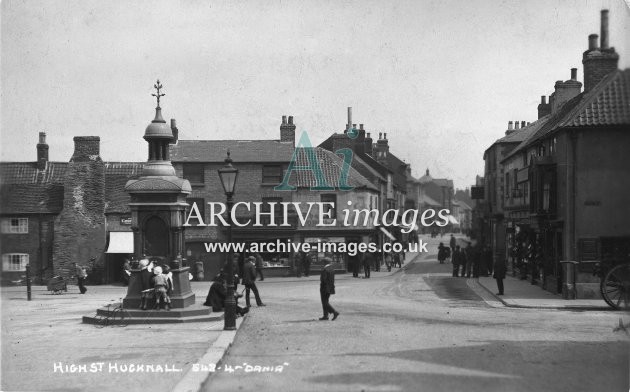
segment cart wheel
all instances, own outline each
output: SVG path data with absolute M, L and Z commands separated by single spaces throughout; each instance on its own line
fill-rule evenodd
M 622 309 L 626 310 L 630 309 L 630 264 L 622 264 L 611 269 L 605 276 L 601 283 L 600 290 L 605 301 L 612 307 L 616 309 Z

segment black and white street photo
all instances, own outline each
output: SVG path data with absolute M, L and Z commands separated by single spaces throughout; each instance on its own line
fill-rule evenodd
M 630 391 L 630 2 L 626 0 L 537 0 L 518 2 L 487 0 L 208 1 L 196 0 L 5 0 L 0 2 L 0 390 L 77 392 L 356 391 L 501 391 Z

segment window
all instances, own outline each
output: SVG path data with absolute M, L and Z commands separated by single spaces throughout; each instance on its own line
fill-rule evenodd
M 205 200 L 202 198 L 187 198 L 186 201 L 189 205 L 187 209 L 186 217 L 188 217 L 192 211 L 193 203 L 195 203 L 199 211 L 200 216 L 204 219 L 204 224 L 206 219 L 205 212 Z M 193 214 L 193 218 L 188 222 L 193 226 L 191 227 L 196 227 L 197 225 L 202 223 L 195 219 Z
M 505 176 L 505 199 L 509 199 L 511 196 L 511 192 L 512 190 L 510 180 L 510 173 L 506 173 Z
M 326 214 L 326 216 L 330 216 L 330 219 L 336 219 L 336 211 L 337 195 L 335 194 L 322 194 L 321 197 L 321 202 L 324 203 L 333 203 L 333 205 L 324 205 L 322 206 L 324 214 Z
M 183 178 L 189 180 L 191 184 L 204 184 L 204 172 L 205 165 L 198 163 L 183 163 Z
M 2 219 L 1 230 L 3 234 L 19 234 L 28 233 L 28 218 L 6 218 Z
M 283 175 L 282 166 L 278 165 L 264 165 L 262 169 L 262 183 L 267 184 L 280 184 L 283 178 L 282 173 Z
M 11 253 L 8 254 L 3 254 L 2 257 L 3 271 L 26 271 L 26 266 L 29 262 L 29 254 Z
M 550 193 L 551 187 L 550 183 L 546 182 L 545 182 L 543 186 L 543 193 L 542 198 L 543 196 L 542 205 L 542 209 L 545 211 L 549 211 L 550 203 Z

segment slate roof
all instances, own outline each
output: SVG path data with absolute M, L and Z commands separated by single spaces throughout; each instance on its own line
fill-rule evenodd
M 494 143 L 509 143 L 516 142 L 520 143 L 528 138 L 547 122 L 550 116 L 551 115 L 547 115 L 531 123 L 525 127 L 515 131 L 510 134 L 499 139 Z
M 543 126 L 545 126 L 552 116 L 551 115 L 547 115 L 543 117 L 532 123 L 528 126 L 522 129 L 520 133 L 525 137 L 520 140 L 520 144 L 515 148 L 510 151 L 500 162 L 504 162 L 508 159 L 514 155 L 524 147 L 534 137 Z
M 315 147 L 311 148 L 297 148 L 297 165 L 309 166 L 308 154 L 307 150 L 314 150 L 318 161 L 328 185 L 336 187 L 339 185 L 339 180 L 342 168 L 344 164 L 343 159 L 332 152 L 320 147 Z M 289 180 L 290 185 L 298 187 L 313 187 L 317 185 L 315 177 L 312 171 L 293 171 Z M 356 170 L 350 166 L 347 178 L 347 185 L 357 188 L 365 188 L 378 191 L 378 188 Z
M 140 177 L 145 164 L 144 162 L 104 162 L 105 178 L 105 213 L 129 213 L 130 211 L 128 204 L 130 201 L 130 196 L 124 189 L 127 181 L 131 179 L 136 179 Z
M 429 196 L 425 194 L 422 194 L 419 199 L 419 201 L 418 201 L 420 206 L 441 206 L 441 204 Z
M 234 160 L 240 162 L 289 162 L 293 153 L 294 147 L 292 143 L 282 142 L 275 140 L 179 140 L 177 144 L 170 146 L 171 158 L 171 162 L 223 162 L 226 157 L 227 150 L 229 149 Z

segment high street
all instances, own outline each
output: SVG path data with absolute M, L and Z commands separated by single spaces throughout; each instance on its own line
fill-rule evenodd
M 418 256 L 413 262 L 405 264 L 402 271 L 369 279 L 337 278 L 336 295 L 331 297 L 331 303 L 341 314 L 336 321 L 318 321 L 321 314 L 317 280 L 281 282 L 260 282 L 259 286 L 266 308 L 253 308 L 237 334 L 233 347 L 222 362 L 223 368 L 212 375 L 204 390 L 209 391 L 248 390 L 279 390 L 288 388 L 299 391 L 397 390 L 404 391 L 520 391 L 543 390 L 560 391 L 627 390 L 628 374 L 628 349 L 626 335 L 614 331 L 621 313 L 609 311 L 573 311 L 506 308 L 481 288 L 472 289 L 465 278 L 451 278 L 451 264 L 438 265 L 434 252 L 439 239 L 432 239 L 430 247 L 433 254 Z M 225 367 L 244 365 L 276 366 L 286 364 L 282 373 L 228 372 Z M 490 299 L 491 307 L 482 297 Z

